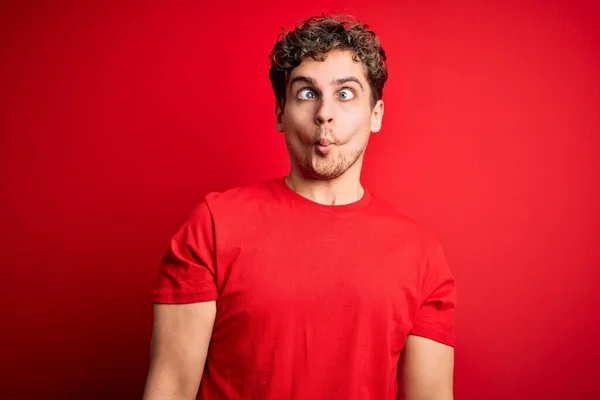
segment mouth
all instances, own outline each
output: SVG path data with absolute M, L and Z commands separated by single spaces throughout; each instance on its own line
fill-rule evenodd
M 315 143 L 316 148 L 318 152 L 324 155 L 330 152 L 333 148 L 334 144 L 324 139 L 322 139 Z

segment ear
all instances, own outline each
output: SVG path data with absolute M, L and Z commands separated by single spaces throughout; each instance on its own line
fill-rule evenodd
M 373 108 L 371 114 L 371 132 L 375 133 L 380 131 L 383 117 L 384 113 L 384 104 L 383 100 L 378 100 L 376 104 Z
M 282 119 L 283 117 L 283 111 L 284 107 L 278 102 L 276 104 L 276 125 L 277 131 L 282 132 L 284 131 Z

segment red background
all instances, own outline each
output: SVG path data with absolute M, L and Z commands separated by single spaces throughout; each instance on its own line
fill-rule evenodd
M 451 1 L 379 2 L 321 0 L 300 2 L 262 1 L 248 4 L 189 2 L 126 3 L 88 2 L 4 2 L 0 14 L 1 52 L 0 115 L 2 302 L 0 373 L 2 398 L 120 399 L 141 397 L 147 369 L 152 318 L 151 291 L 160 258 L 171 235 L 205 193 L 287 173 L 288 164 L 282 136 L 275 131 L 274 102 L 268 79 L 268 54 L 282 26 L 290 29 L 297 20 L 322 11 L 345 11 L 357 14 L 378 32 L 388 53 L 390 77 L 385 90 L 386 113 L 382 130 L 370 143 L 363 175 L 365 184 L 432 227 L 439 234 L 459 284 L 458 345 L 456 357 L 456 398 L 461 400 L 492 399 L 593 399 L 600 394 L 599 231 L 600 115 L 600 9 L 598 2 L 540 1 Z

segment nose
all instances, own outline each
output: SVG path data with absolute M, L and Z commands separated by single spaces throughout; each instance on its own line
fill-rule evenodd
M 333 120 L 333 102 L 330 100 L 326 100 L 325 98 L 321 98 L 319 102 L 318 108 L 315 115 L 315 123 L 318 125 L 330 124 Z

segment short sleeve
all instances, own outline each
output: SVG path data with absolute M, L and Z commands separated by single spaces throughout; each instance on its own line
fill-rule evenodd
M 426 244 L 422 266 L 424 268 L 421 300 L 410 334 L 425 337 L 450 346 L 456 346 L 455 323 L 455 312 L 457 296 L 455 280 L 450 270 L 440 243 L 435 239 L 429 239 Z
M 154 303 L 173 304 L 189 303 L 215 300 L 219 297 L 215 277 L 215 244 L 212 218 L 206 202 L 202 202 L 173 236 L 161 263 L 156 286 L 153 293 Z

